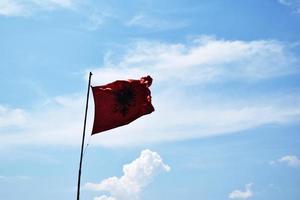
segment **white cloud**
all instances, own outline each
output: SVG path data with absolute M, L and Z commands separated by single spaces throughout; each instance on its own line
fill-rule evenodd
M 103 195 L 99 197 L 95 197 L 94 200 L 118 200 L 112 197 L 108 197 L 105 195 Z
M 37 5 L 43 8 L 47 8 L 49 9 L 58 7 L 65 8 L 70 8 L 75 5 L 73 4 L 77 1 L 75 0 L 30 0 L 33 2 Z
M 271 123 L 282 123 L 299 119 L 300 109 L 298 101 L 300 96 L 290 95 L 272 94 L 268 95 L 262 94 L 257 94 L 253 97 L 239 97 L 232 99 L 228 97 L 216 94 L 211 94 L 195 87 L 201 88 L 209 84 L 221 83 L 234 80 L 241 85 L 246 82 L 255 82 L 265 79 L 273 79 L 279 76 L 296 73 L 299 62 L 295 56 L 289 52 L 285 44 L 275 41 L 233 41 L 219 40 L 209 37 L 195 38 L 190 44 L 170 44 L 155 42 L 140 41 L 128 47 L 128 52 L 116 63 L 108 59 L 104 67 L 93 70 L 94 74 L 94 84 L 101 84 L 126 77 L 138 78 L 150 73 L 154 78 L 153 100 L 157 111 L 147 117 L 147 120 L 140 120 L 133 126 L 125 127 L 120 130 L 110 131 L 117 137 L 112 137 L 104 134 L 95 138 L 96 143 L 120 145 L 138 142 L 165 141 L 204 137 L 235 132 Z M 190 88 L 196 91 L 196 95 L 189 94 Z M 122 134 L 118 134 L 121 130 Z
M 88 18 L 88 23 L 84 25 L 84 29 L 85 28 L 90 31 L 94 31 L 100 28 L 106 21 L 106 17 L 101 14 L 94 14 L 96 13 L 89 15 Z
M 98 191 L 108 192 L 112 195 L 109 197 L 105 195 L 95 198 L 95 200 L 129 200 L 127 199 L 135 200 L 139 199 L 139 196 L 143 188 L 144 188 L 152 181 L 154 176 L 158 173 L 162 171 L 168 172 L 170 169 L 169 165 L 164 164 L 162 159 L 158 153 L 145 149 L 147 150 L 143 150 L 138 158 L 132 162 L 123 166 L 123 174 L 120 178 L 116 177 L 111 177 L 104 180 L 99 183 L 88 183 L 85 185 L 86 189 Z
M 30 15 L 34 12 L 41 10 L 45 10 L 64 9 L 73 9 L 78 0 L 0 0 L 0 15 L 9 16 L 25 16 Z
M 300 1 L 298 0 L 278 0 L 278 2 L 282 4 L 287 6 L 298 5 L 300 4 Z
M 151 28 L 159 25 L 159 21 L 158 21 L 148 18 L 144 15 L 140 15 L 142 14 L 135 16 L 126 23 L 127 26 L 140 26 L 148 28 Z
M 279 0 L 277 1 L 283 5 L 290 7 L 294 12 L 300 14 L 300 0 Z
M 14 1 L 10 0 L 0 0 L 0 15 L 9 16 L 15 16 L 26 15 L 26 11 L 24 7 L 20 4 Z
M 20 109 L 12 109 L 8 107 L 2 106 L 0 104 L 0 129 L 12 126 L 21 126 L 26 124 L 27 114 L 24 110 Z
M 253 195 L 253 191 L 252 193 L 251 188 L 253 184 L 251 183 L 247 184 L 246 183 L 245 190 L 246 191 L 236 190 L 232 191 L 229 195 L 228 197 L 231 199 L 248 199 L 252 197 Z
M 90 10 L 88 14 L 86 14 L 87 16 L 88 21 L 84 24 L 81 26 L 85 29 L 89 31 L 95 31 L 99 29 L 105 25 L 108 20 L 117 19 L 117 15 L 114 13 L 118 11 L 113 10 L 115 9 L 109 8 L 102 8 L 102 11 L 96 10 L 92 12 Z
M 298 157 L 294 155 L 287 155 L 285 156 L 284 156 L 277 160 L 277 162 L 282 163 L 284 163 L 291 167 L 300 167 L 300 161 Z
M 160 29 L 158 30 L 172 29 L 181 28 L 187 25 L 185 22 L 181 21 L 170 21 L 163 19 L 155 18 L 155 17 L 144 14 L 139 14 L 134 16 L 124 24 L 129 27 L 139 27 L 151 29 Z
M 69 96 L 55 97 L 49 100 L 42 105 L 36 105 L 36 110 L 26 112 L 19 109 L 4 109 L 3 114 L 2 129 L 0 129 L 1 145 L 2 146 L 12 147 L 14 145 L 20 145 L 33 144 L 37 145 L 52 144 L 63 144 L 71 145 L 79 142 L 80 133 L 82 130 L 83 109 L 84 105 L 84 98 L 79 95 L 71 95 Z
M 123 78 L 125 74 L 137 77 L 147 73 L 152 74 L 156 79 L 156 81 L 181 81 L 180 84 L 199 84 L 203 82 L 220 81 L 231 79 L 246 80 L 254 80 L 278 76 L 290 73 L 294 73 L 299 62 L 296 56 L 290 54 L 286 45 L 277 41 L 272 41 L 264 40 L 245 42 L 247 41 L 233 41 L 219 40 L 211 37 L 203 36 L 193 40 L 188 44 L 173 44 L 151 41 L 139 41 L 128 47 L 128 51 L 122 58 L 120 62 L 116 63 L 112 61 L 108 62 L 105 66 L 94 71 L 97 78 L 102 81 L 111 81 L 116 78 Z
M 108 83 L 116 79 L 137 78 L 149 74 L 154 78 L 152 88 L 153 103 L 156 110 L 153 114 L 145 116 L 126 126 L 93 136 L 92 144 L 107 146 L 119 146 L 138 145 L 146 143 L 182 140 L 209 137 L 241 131 L 268 124 L 281 124 L 300 121 L 300 97 L 297 92 L 271 89 L 266 92 L 258 91 L 240 94 L 240 90 L 247 90 L 253 82 L 256 88 L 262 80 L 271 80 L 276 82 L 276 77 L 298 73 L 299 60 L 289 49 L 287 44 L 276 41 L 263 40 L 257 41 L 239 41 L 221 40 L 210 37 L 200 37 L 186 43 L 173 44 L 149 41 L 140 41 L 128 46 L 128 50 L 122 56 L 107 58 L 103 67 L 92 70 L 94 74 L 92 80 L 93 85 Z M 39 145 L 51 144 L 74 145 L 80 143 L 84 110 L 84 94 L 78 95 L 66 95 L 49 99 L 44 105 L 39 105 L 33 110 L 21 110 L 10 108 L 6 111 L 0 111 L 1 124 L 6 129 L 0 129 L 0 147 L 7 146 L 30 144 Z M 90 108 L 87 133 L 91 131 L 93 114 L 93 105 L 92 98 L 90 98 Z M 240 89 L 233 94 L 226 92 L 227 87 L 221 85 L 234 82 L 229 88 L 235 88 L 237 84 Z M 216 85 L 219 89 L 211 89 Z
M 287 6 L 291 5 L 291 4 L 290 0 L 278 0 L 278 2 L 284 5 L 288 5 Z

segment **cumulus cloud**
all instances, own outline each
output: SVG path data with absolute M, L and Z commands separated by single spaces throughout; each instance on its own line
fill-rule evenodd
M 231 199 L 248 199 L 252 197 L 253 196 L 253 192 L 251 190 L 252 185 L 253 185 L 252 183 L 248 183 L 247 185 L 246 183 L 245 190 L 246 191 L 236 190 L 232 191 L 229 195 L 228 197 Z
M 269 40 L 247 41 L 235 41 L 219 39 L 208 36 L 204 36 L 195 38 L 184 43 L 165 43 L 157 41 L 137 41 L 129 45 L 123 54 L 115 56 L 113 53 L 105 59 L 104 66 L 93 69 L 92 85 L 105 84 L 117 79 L 136 78 L 150 74 L 154 79 L 152 90 L 152 99 L 156 110 L 153 114 L 145 116 L 129 125 L 93 136 L 92 143 L 97 145 L 112 146 L 137 145 L 144 143 L 172 141 L 208 137 L 236 132 L 268 124 L 280 124 L 294 122 L 298 122 L 300 118 L 300 97 L 297 92 L 271 89 L 266 92 L 259 91 L 245 92 L 250 87 L 259 87 L 267 81 L 276 82 L 277 77 L 299 74 L 299 60 L 285 43 Z M 13 114 L 18 108 L 10 108 L 6 111 L 0 110 L 0 115 L 2 126 L 5 122 L 6 129 L 0 129 L 0 143 L 2 147 L 21 144 L 50 144 L 75 145 L 80 142 L 85 98 L 84 94 L 65 95 L 48 99 L 43 105 L 37 105 L 34 110 L 20 110 L 22 114 Z M 88 134 L 92 126 L 93 110 L 92 97 L 91 99 L 87 128 Z M 229 88 L 235 90 L 235 95 L 225 90 Z M 230 87 L 222 86 L 229 83 Z M 23 117 L 15 118 L 19 115 Z
M 44 10 L 65 9 L 69 9 L 73 8 L 77 0 L 0 0 L 0 15 L 9 16 L 26 16 L 31 14 L 36 11 L 40 10 Z
M 99 183 L 86 183 L 86 189 L 98 191 L 108 192 L 112 195 L 110 196 L 103 195 L 94 199 L 96 200 L 129 200 L 127 199 L 135 200 L 139 199 L 139 196 L 142 191 L 153 179 L 156 174 L 160 172 L 166 172 L 170 171 L 170 167 L 168 165 L 164 164 L 162 159 L 158 153 L 145 149 L 147 150 L 143 150 L 138 158 L 132 162 L 123 166 L 123 175 L 120 177 L 111 177 L 104 180 Z
M 285 156 L 284 156 L 277 160 L 278 163 L 281 163 L 286 164 L 291 167 L 300 167 L 300 160 L 297 156 L 293 155 L 287 155 Z

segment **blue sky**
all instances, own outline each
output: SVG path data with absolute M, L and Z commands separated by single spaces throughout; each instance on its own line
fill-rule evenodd
M 278 200 L 282 199 L 295 200 L 300 199 L 300 120 L 300 75 L 300 4 L 299 0 L 189 1 L 169 1 L 143 0 L 139 1 L 53 0 L 0 0 L 0 81 L 1 87 L 0 114 L 0 198 L 6 200 L 75 199 L 80 146 L 88 72 L 93 71 L 92 85 L 104 84 L 118 79 L 137 78 L 149 74 L 153 77 L 152 98 L 156 110 L 153 114 L 143 117 L 129 125 L 87 138 L 90 144 L 85 153 L 82 180 L 82 200 L 160 200 L 199 199 L 208 200 L 243 199 L 263 200 L 268 199 Z M 91 131 L 93 111 L 93 103 L 91 97 L 87 131 Z

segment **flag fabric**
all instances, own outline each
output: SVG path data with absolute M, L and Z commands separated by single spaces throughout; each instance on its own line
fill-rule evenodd
M 95 107 L 94 122 L 93 126 L 92 135 L 101 132 L 125 125 L 131 122 L 144 115 L 152 113 L 155 110 L 151 102 L 151 93 L 149 89 L 152 83 L 152 79 L 149 75 L 140 79 L 141 80 L 119 80 L 105 85 L 92 87 L 93 96 L 94 96 Z

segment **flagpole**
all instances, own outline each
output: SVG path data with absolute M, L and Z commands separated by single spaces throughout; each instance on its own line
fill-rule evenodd
M 80 200 L 80 190 L 81 174 L 82 163 L 83 155 L 84 144 L 85 136 L 86 125 L 87 115 L 88 107 L 89 95 L 91 83 L 91 78 L 92 74 L 90 71 L 89 76 L 88 86 L 86 102 L 85 115 L 84 119 L 83 134 L 81 148 L 80 158 L 79 169 L 78 176 L 77 193 L 77 200 Z

